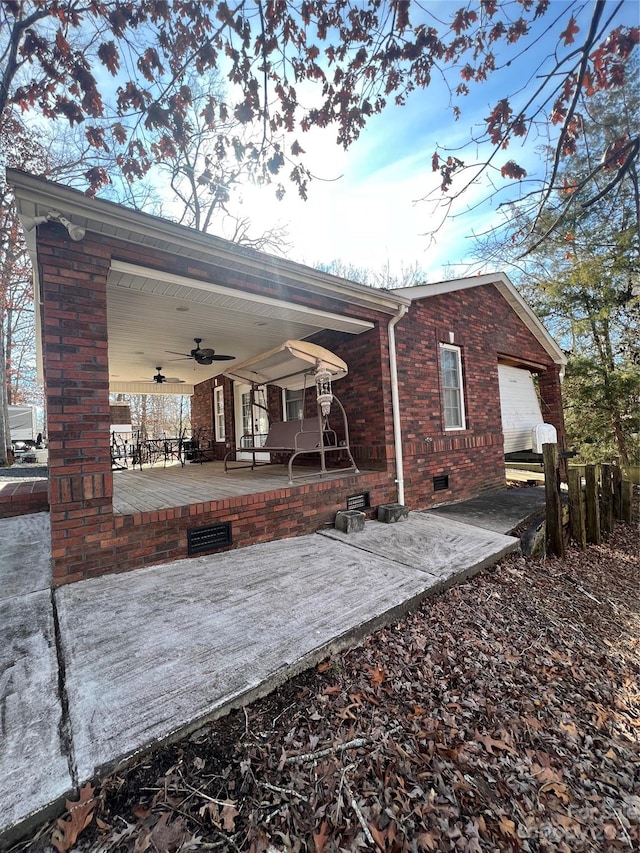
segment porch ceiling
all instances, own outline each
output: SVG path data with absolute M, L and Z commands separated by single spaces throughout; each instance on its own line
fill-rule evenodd
M 192 393 L 193 385 L 219 373 L 236 362 L 217 362 L 208 367 L 196 365 L 193 360 L 171 361 L 167 350 L 188 353 L 194 346 L 193 337 L 202 337 L 202 346 L 236 356 L 239 363 L 291 339 L 303 339 L 325 328 L 359 335 L 373 324 L 294 305 L 281 300 L 261 298 L 219 285 L 172 277 L 114 261 L 108 285 L 110 390 L 134 393 Z M 186 259 L 201 260 L 241 278 L 263 279 L 272 291 L 280 285 L 295 287 L 317 299 L 331 299 L 349 306 L 358 306 L 393 317 L 401 306 L 409 306 L 410 300 L 399 293 L 370 288 L 285 259 L 274 257 L 103 199 L 89 198 L 82 192 L 12 169 L 7 169 L 7 180 L 14 190 L 19 215 L 32 221 L 24 236 L 33 261 L 36 297 L 38 292 L 36 247 L 37 229 L 33 227 L 33 217 L 46 217 L 49 211 L 58 211 L 84 230 Z M 166 377 L 178 377 L 184 384 L 154 384 L 152 378 L 158 365 Z M 41 351 L 38 352 L 38 370 L 42 377 Z M 38 345 L 42 337 L 37 327 Z
M 303 339 L 324 328 L 356 334 L 372 328 L 372 323 L 256 295 L 244 293 L 224 286 L 168 274 L 114 260 L 109 278 L 107 291 L 110 386 L 111 392 L 132 393 L 172 393 L 191 394 L 195 384 L 222 373 L 226 369 L 279 345 L 287 339 Z M 199 365 L 192 359 L 175 356 L 172 352 L 189 354 L 196 337 L 202 338 L 202 347 L 212 347 L 217 353 L 234 355 L 236 360 L 216 362 L 209 366 Z M 171 383 L 155 384 L 152 379 L 158 365 L 166 377 L 180 379 L 185 384 Z

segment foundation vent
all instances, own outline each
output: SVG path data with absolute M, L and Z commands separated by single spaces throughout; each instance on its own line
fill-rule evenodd
M 187 529 L 188 545 L 188 555 L 192 555 L 209 551 L 228 546 L 232 544 L 232 533 L 231 522 L 225 522 L 205 527 Z
M 448 475 L 440 475 L 433 478 L 433 490 L 438 491 L 447 490 L 449 487 L 449 479 Z

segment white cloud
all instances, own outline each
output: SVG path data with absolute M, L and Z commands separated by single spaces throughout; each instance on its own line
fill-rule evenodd
M 461 263 L 471 247 L 465 237 L 470 231 L 469 220 L 448 219 L 432 238 L 430 233 L 442 217 L 442 210 L 435 214 L 433 201 L 419 201 L 439 187 L 440 179 L 431 169 L 431 158 L 435 145 L 424 133 L 411 133 L 411 127 L 424 127 L 430 108 L 426 93 L 421 93 L 422 101 L 395 110 L 375 119 L 359 141 L 346 153 L 333 142 L 333 132 L 315 132 L 304 137 L 305 162 L 314 172 L 335 180 L 315 180 L 310 184 L 308 201 L 301 201 L 291 186 L 283 202 L 276 201 L 270 188 L 244 188 L 243 209 L 258 231 L 278 221 L 287 225 L 293 246 L 291 257 L 309 263 L 338 259 L 355 266 L 378 271 L 388 263 L 393 273 L 416 262 L 432 277 L 439 277 L 442 267 Z M 464 206 L 474 206 L 485 190 L 473 185 L 465 196 Z M 455 145 L 464 138 L 464 132 L 454 127 L 455 137 L 446 140 Z

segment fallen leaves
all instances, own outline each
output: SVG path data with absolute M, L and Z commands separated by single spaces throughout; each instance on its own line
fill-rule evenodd
M 59 818 L 51 835 L 51 844 L 61 853 L 65 853 L 74 846 L 80 833 L 90 824 L 93 818 L 96 803 L 94 797 L 94 788 L 87 782 L 79 791 L 79 801 L 71 801 L 67 800 L 65 804 L 68 814 L 67 818 Z
M 497 739 L 487 734 L 480 734 L 476 729 L 475 738 L 478 742 L 482 743 L 488 753 L 492 755 L 495 754 L 494 749 L 501 751 L 507 751 L 513 753 L 515 752 L 511 746 L 502 739 Z

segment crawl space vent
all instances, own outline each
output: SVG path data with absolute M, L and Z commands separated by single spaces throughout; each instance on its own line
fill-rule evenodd
M 187 529 L 188 545 L 188 555 L 196 554 L 224 547 L 232 544 L 232 534 L 230 521 L 204 527 Z
M 433 487 L 434 491 L 448 490 L 449 486 L 449 479 L 448 475 L 440 475 L 433 478 Z

